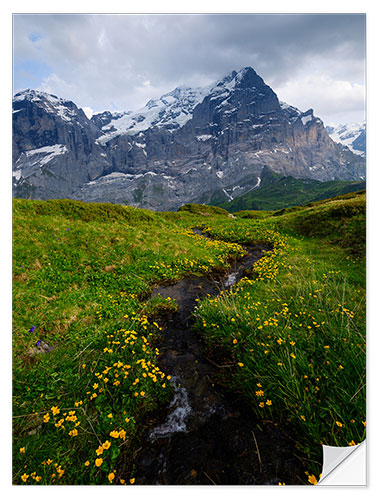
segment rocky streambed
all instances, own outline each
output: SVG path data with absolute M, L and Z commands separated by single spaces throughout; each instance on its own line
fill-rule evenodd
M 174 298 L 179 308 L 169 320 L 163 331 L 163 337 L 158 347 L 160 352 L 159 365 L 163 371 L 171 375 L 175 392 L 166 413 L 160 414 L 156 423 L 154 418 L 145 431 L 136 459 L 136 472 L 137 484 L 150 485 L 270 485 L 279 483 L 304 484 L 304 471 L 297 457 L 294 442 L 273 422 L 259 422 L 250 409 L 238 395 L 227 393 L 217 383 L 219 373 L 228 368 L 207 354 L 203 344 L 196 332 L 192 331 L 193 314 L 197 299 L 209 294 L 214 296 L 233 285 L 243 277 L 269 248 L 262 244 L 247 248 L 247 254 L 243 259 L 232 263 L 231 269 L 221 276 L 190 276 L 172 285 L 156 288 L 152 295 Z

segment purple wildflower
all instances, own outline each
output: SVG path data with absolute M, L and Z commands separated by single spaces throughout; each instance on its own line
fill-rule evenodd
M 31 333 L 35 331 L 35 326 L 34 325 L 27 331 L 30 332 L 31 332 Z
M 39 346 L 41 344 L 41 340 L 38 340 L 35 345 L 35 346 Z

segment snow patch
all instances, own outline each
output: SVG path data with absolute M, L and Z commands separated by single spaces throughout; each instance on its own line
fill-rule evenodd
M 305 124 L 312 120 L 312 115 L 306 115 L 308 116 L 303 116 L 301 119 L 302 122 L 304 126 L 307 125 Z
M 212 138 L 213 136 L 209 134 L 205 134 L 197 136 L 196 135 L 196 139 L 199 141 L 206 141 Z
M 22 169 L 19 169 L 15 171 L 12 174 L 13 177 L 15 177 L 16 182 L 17 180 L 18 182 L 22 175 Z
M 258 175 L 257 180 L 257 181 L 255 185 L 251 188 L 250 188 L 248 192 L 249 192 L 257 188 L 257 186 L 258 188 L 261 182 L 261 179 Z
M 223 187 L 222 190 L 227 197 L 228 197 L 229 201 L 232 201 L 233 199 L 233 198 Z
M 42 147 L 37 149 L 27 151 L 23 153 L 26 157 L 31 159 L 34 163 L 33 164 L 37 163 L 41 166 L 51 161 L 55 157 L 66 153 L 69 151 L 65 145 L 58 144 L 54 144 L 56 145 Z M 36 158 L 31 158 L 36 156 Z

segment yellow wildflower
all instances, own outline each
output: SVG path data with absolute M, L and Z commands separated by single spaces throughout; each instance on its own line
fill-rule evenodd
M 112 472 L 108 474 L 108 479 L 111 484 L 113 480 L 115 476 L 116 475 Z
M 343 424 L 341 422 L 337 421 L 336 420 L 336 425 L 339 427 L 343 427 Z
M 25 453 L 25 447 L 21 447 L 23 448 L 20 448 L 19 452 L 21 453 Z
M 84 465 L 87 467 L 88 465 L 89 467 L 90 461 L 87 460 Z
M 134 484 L 135 480 L 135 478 L 131 478 L 129 482 L 131 483 L 129 484 Z
M 95 465 L 98 467 L 100 467 L 102 464 L 103 463 L 103 459 L 101 458 L 97 458 L 95 461 Z
M 103 446 L 102 444 L 103 449 L 109 449 L 111 445 L 111 441 L 110 443 L 107 439 L 103 444 Z
M 309 483 L 314 484 L 312 485 L 316 485 L 318 481 L 317 480 L 315 476 L 316 475 L 309 475 L 308 478 Z
M 99 457 L 99 455 L 103 454 L 103 447 L 101 446 L 100 445 L 96 451 L 96 453 Z
M 22 481 L 25 482 L 26 482 L 29 476 L 28 474 L 24 473 L 21 477 Z
M 53 416 L 54 416 L 60 413 L 60 411 L 58 407 L 57 406 L 53 406 L 51 409 Z

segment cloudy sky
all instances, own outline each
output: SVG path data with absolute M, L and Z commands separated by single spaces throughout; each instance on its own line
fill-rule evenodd
M 107 110 L 135 110 L 141 107 L 151 98 L 156 98 L 180 85 L 203 86 L 220 78 L 235 69 L 250 65 L 272 87 L 280 99 L 305 111 L 310 108 L 328 124 L 362 121 L 365 117 L 365 16 L 358 14 L 210 14 L 160 15 L 16 14 L 13 18 L 13 76 L 14 92 L 27 88 L 40 89 L 71 100 L 89 113 Z

